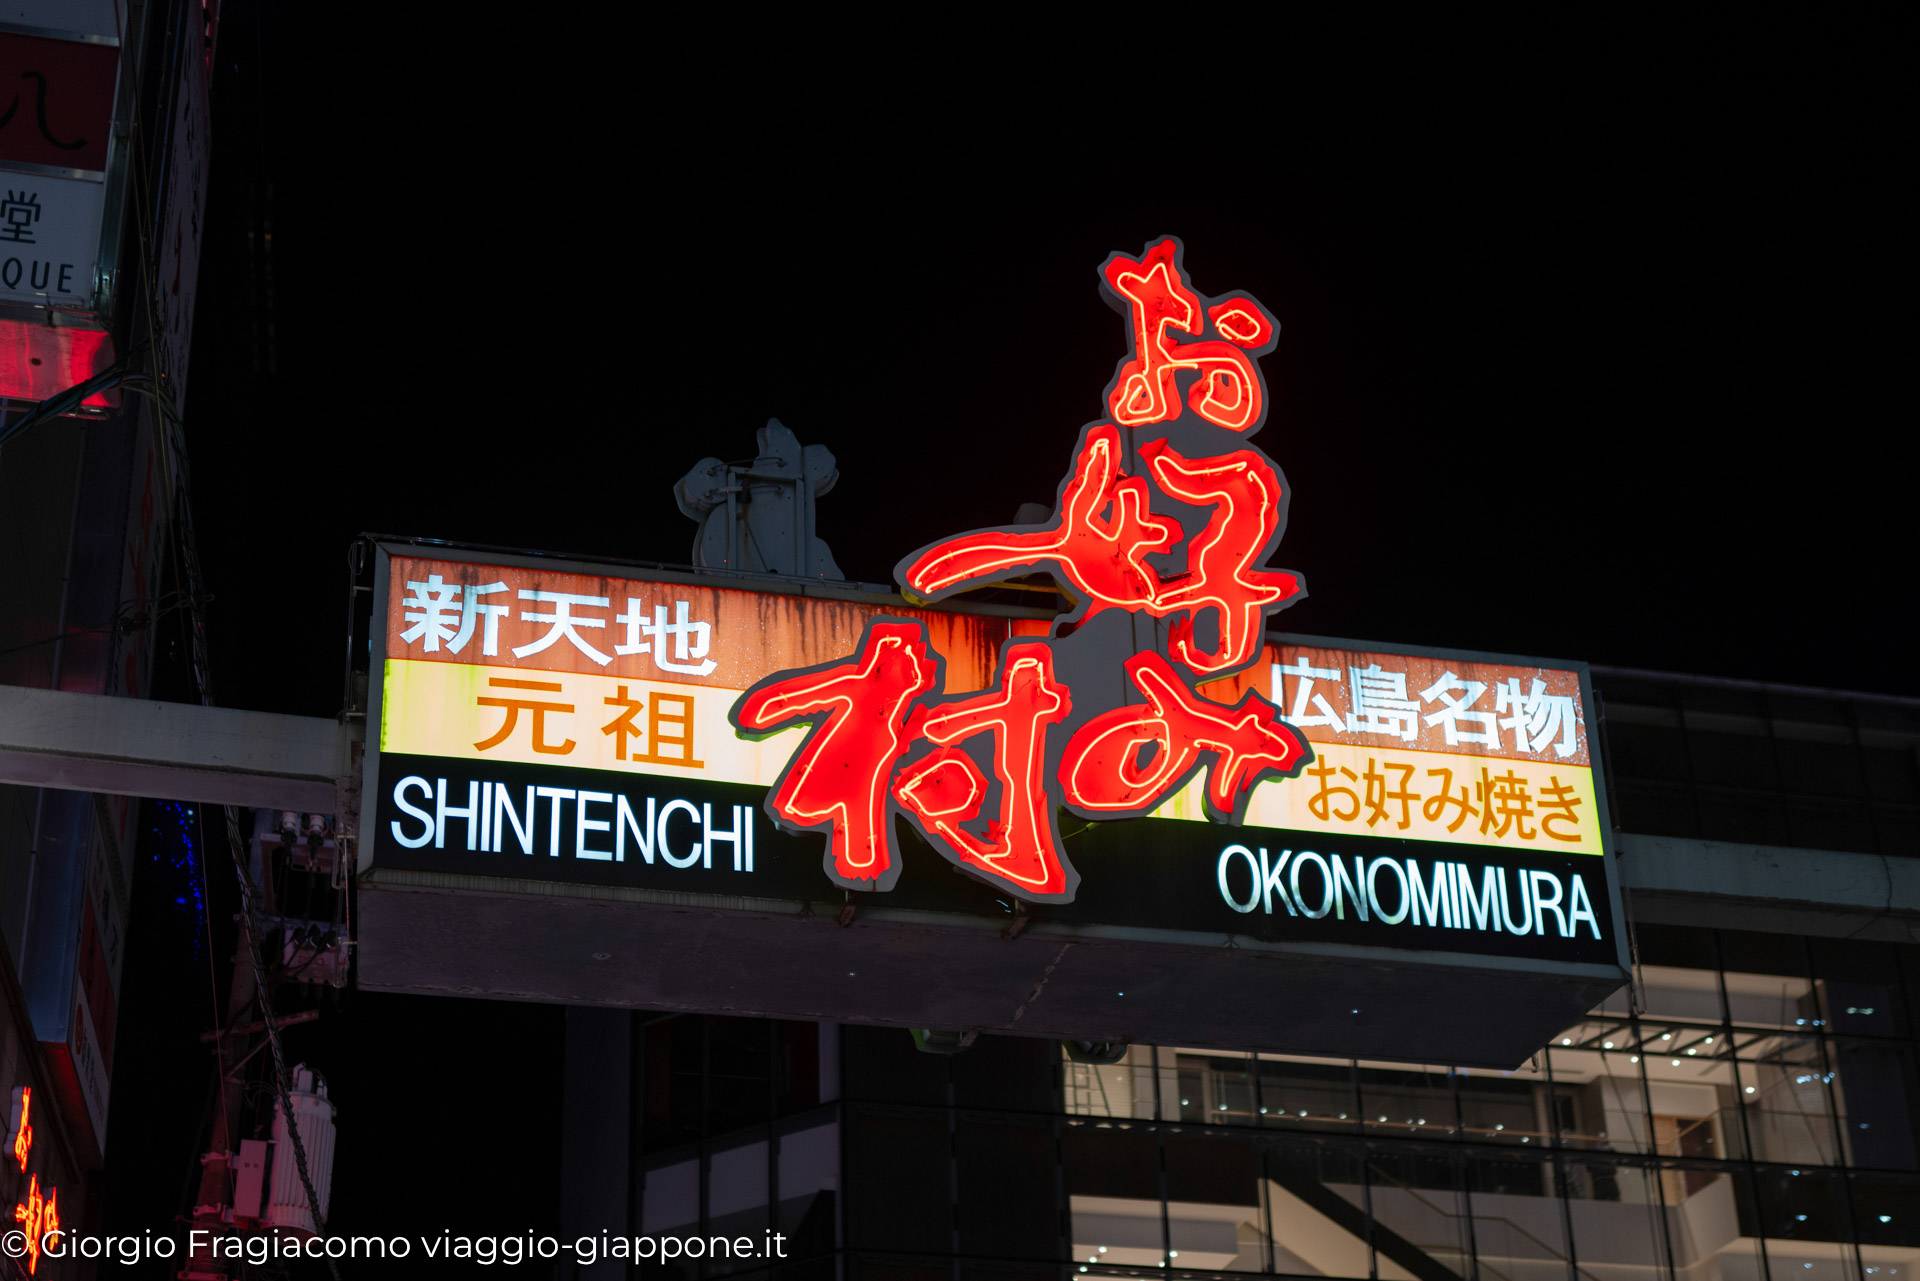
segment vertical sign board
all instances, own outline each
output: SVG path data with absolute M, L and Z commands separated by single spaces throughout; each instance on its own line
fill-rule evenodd
M 42 34 L 0 29 L 0 296 L 0 301 L 84 308 L 94 301 L 96 259 L 100 249 L 120 63 L 119 39 L 113 33 L 79 36 L 70 31 Z

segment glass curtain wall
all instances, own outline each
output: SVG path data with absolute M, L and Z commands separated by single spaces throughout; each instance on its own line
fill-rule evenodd
M 1075 1270 L 1192 1269 L 1416 1281 L 1693 1281 L 1899 1280 L 1920 1268 L 1920 1200 L 1915 1123 L 1920 1107 L 1907 993 L 1916 990 L 1915 948 L 1643 926 L 1639 982 L 1513 1071 L 1136 1046 L 1116 1065 L 1060 1063 L 1068 1123 L 1066 1186 Z M 1125 1195 L 1113 1184 L 1114 1152 L 1135 1147 L 1134 1166 L 1167 1168 L 1202 1136 L 1237 1154 L 1214 1165 L 1240 1171 L 1227 1195 L 1197 1198 L 1155 1193 L 1142 1179 Z
M 1241 1273 L 1392 1281 L 1920 1281 L 1920 1098 L 1912 1001 L 1920 991 L 1920 947 L 1641 926 L 1637 983 L 1512 1070 L 1134 1045 L 1115 1063 L 1074 1062 L 1054 1041 L 985 1037 L 957 1055 L 922 1054 L 900 1030 L 685 1018 L 647 1026 L 635 1083 L 642 1138 L 639 1220 L 647 1232 L 787 1230 L 797 1251 L 785 1263 L 687 1262 L 681 1274 L 902 1281 Z

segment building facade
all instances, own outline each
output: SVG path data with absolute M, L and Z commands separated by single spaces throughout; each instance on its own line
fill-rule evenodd
M 143 4 L 101 0 L 30 1 L 10 6 L 0 22 L 0 62 L 24 94 L 0 122 L 0 159 L 5 195 L 0 242 L 0 632 L 0 685 L 149 699 L 159 621 L 180 608 L 167 567 L 184 454 L 180 432 L 204 204 L 214 9 L 198 0 Z M 0 784 L 0 1085 L 12 1102 L 0 1186 L 0 1218 L 14 1228 L 98 1226 L 136 845 L 144 829 L 135 799 Z M 37 1278 L 91 1275 L 92 1264 L 35 1257 L 0 1264 Z
M 888 1278 L 1254 1273 L 1400 1281 L 1900 1280 L 1920 1262 L 1920 706 L 1909 701 L 1596 668 L 1620 853 L 1636 947 L 1635 981 L 1512 1070 L 1131 1045 L 1112 1063 L 1048 1040 L 982 1037 L 957 1054 L 925 1053 L 900 1029 L 578 1008 L 569 1010 L 563 1215 L 583 1234 L 625 1222 L 633 1232 L 705 1239 L 669 1265 L 681 1275 Z M 596 1278 L 659 1265 L 602 1261 L 579 1274 Z M 1263 994 L 1284 1025 L 1287 993 Z

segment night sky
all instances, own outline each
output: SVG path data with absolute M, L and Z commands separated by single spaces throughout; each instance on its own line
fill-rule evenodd
M 186 417 L 220 702 L 323 716 L 339 710 L 347 546 L 363 530 L 677 563 L 693 540 L 669 488 L 701 456 L 744 459 L 770 416 L 837 454 L 842 479 L 819 506 L 819 529 L 850 578 L 883 584 L 904 552 L 1050 498 L 1124 351 L 1124 325 L 1096 288 L 1100 261 L 1175 233 L 1197 291 L 1249 290 L 1280 320 L 1263 447 L 1294 489 L 1278 564 L 1304 575 L 1311 595 L 1280 618 L 1293 631 L 1920 696 L 1910 628 L 1913 212 L 1900 122 L 1913 116 L 1911 77 L 1891 73 L 1892 30 L 1756 30 L 1556 44 L 1556 58 L 1522 71 L 1496 57 L 1369 60 L 1365 73 L 1331 77 L 1306 47 L 1265 68 L 1175 63 L 1162 101 L 1115 80 L 1070 84 L 1043 58 L 1017 68 L 899 63 L 856 79 L 811 61 L 763 65 L 740 49 L 617 40 L 595 55 L 588 35 L 359 24 L 240 0 L 224 6 L 214 97 L 214 157 Z M 526 1074 L 557 1083 L 554 1011 L 352 994 L 291 1051 L 331 1060 L 343 1113 L 338 1212 L 364 1224 L 395 1187 L 368 1141 L 443 1142 L 444 1112 L 400 1121 L 430 1080 L 479 1105 Z

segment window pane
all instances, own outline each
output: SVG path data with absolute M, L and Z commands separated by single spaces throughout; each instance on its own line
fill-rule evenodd
M 1741 1045 L 1739 1069 L 1748 1130 L 1756 1159 L 1783 1163 L 1819 1165 L 1840 1165 L 1826 1071 L 1817 1037 L 1783 1034 L 1755 1036 Z
M 944 1115 L 854 1106 L 845 1109 L 847 1159 L 852 1172 L 884 1171 L 884 1177 L 855 1177 L 846 1182 L 846 1234 L 849 1247 L 917 1253 L 950 1253 L 952 1248 L 952 1196 L 948 1128 Z
M 1396 1067 L 1362 1064 L 1357 1074 L 1361 1097 L 1362 1120 L 1366 1129 L 1375 1133 L 1409 1137 L 1450 1137 L 1456 1129 L 1456 1111 L 1451 1080 L 1445 1067 Z
M 1244 1125 L 1254 1124 L 1256 1119 L 1251 1055 L 1203 1055 L 1181 1051 L 1177 1056 L 1180 1103 L 1179 1119 L 1186 1122 Z
M 1151 1127 L 1068 1122 L 1062 1137 L 1067 1191 L 1076 1197 L 1151 1199 L 1157 1204 L 1160 1194 L 1159 1157 L 1155 1135 Z
M 1568 1257 L 1562 1204 L 1556 1192 L 1552 1169 L 1546 1154 L 1514 1153 L 1510 1157 L 1474 1159 L 1469 1166 L 1473 1241 L 1482 1276 L 1524 1277 L 1534 1281 L 1566 1281 Z
M 762 1019 L 708 1016 L 708 1048 L 709 1134 L 721 1134 L 750 1125 L 764 1123 L 771 1116 L 774 1087 L 773 1076 L 773 1026 L 771 1020 Z
M 769 1146 L 765 1140 L 715 1150 L 710 1154 L 708 1180 L 708 1214 L 704 1232 L 714 1236 L 758 1236 L 771 1228 L 768 1200 Z M 734 1259 L 727 1255 L 708 1259 L 708 1275 L 722 1275 L 756 1268 L 763 1262 L 750 1258 Z
M 1841 1041 L 1831 1044 L 1837 1069 L 1834 1091 L 1849 1164 L 1871 1168 L 1912 1170 L 1920 1167 L 1915 1105 L 1920 1099 L 1920 1074 L 1916 1074 L 1913 1050 L 1898 1043 Z
M 1658 1192 L 1665 1202 L 1666 1241 L 1672 1252 L 1677 1281 L 1761 1281 L 1767 1274 L 1754 1223 L 1755 1216 L 1753 1187 L 1744 1170 L 1674 1164 L 1663 1165 L 1658 1177 Z M 1783 1273 L 1775 1272 L 1776 1281 L 1782 1281 Z
M 1732 1042 L 1724 1029 L 1672 1024 L 1642 1024 L 1642 1066 L 1647 1082 L 1653 1146 L 1662 1156 L 1715 1161 L 1744 1153 L 1736 1075 L 1732 1060 Z
M 1821 1017 L 1816 1004 L 1803 941 L 1793 937 L 1723 930 L 1720 934 L 1723 968 L 1730 1018 L 1735 1025 L 1783 1028 L 1816 1026 Z
M 863 1101 L 910 1103 L 938 1106 L 946 1105 L 950 1056 L 924 1053 L 917 1049 L 910 1033 L 903 1029 L 845 1026 L 839 1029 L 848 1097 Z
M 1762 1171 L 1757 1174 L 1759 1228 L 1764 1238 L 1773 1277 L 1810 1281 L 1853 1281 L 1856 1275 L 1851 1256 L 1852 1228 L 1839 1178 L 1806 1170 Z
M 1373 1208 L 1375 1250 L 1383 1261 L 1389 1261 L 1424 1281 L 1435 1276 L 1435 1263 L 1461 1277 L 1472 1276 L 1469 1217 L 1462 1193 L 1458 1154 L 1439 1148 L 1390 1147 L 1379 1145 L 1369 1147 L 1367 1192 Z
M 1568 1153 L 1562 1159 L 1574 1248 L 1582 1279 L 1595 1281 L 1664 1274 L 1668 1246 L 1658 1170 L 1593 1154 Z
M 1884 1175 L 1861 1175 L 1850 1181 L 1859 1249 L 1867 1272 L 1888 1281 L 1906 1281 L 1920 1265 L 1920 1180 Z
M 1632 1024 L 1594 1021 L 1567 1030 L 1549 1046 L 1548 1057 L 1555 1086 L 1556 1119 L 1563 1143 L 1573 1148 L 1636 1153 L 1649 1152 L 1651 1145 L 1638 1051 Z
M 1644 1018 L 1716 1024 L 1723 1022 L 1719 975 L 1715 970 L 1691 969 L 1644 964 L 1638 970 L 1645 1005 Z
M 1857 1035 L 1894 1037 L 1907 1035 L 1908 1027 L 1902 996 L 1898 949 L 1890 944 L 1833 939 L 1815 939 L 1810 942 L 1822 1000 L 1822 1015 L 1831 1031 Z
M 1074 1063 L 1060 1050 L 1064 1108 L 1069 1115 L 1153 1119 L 1154 1104 L 1150 1047 L 1131 1046 L 1122 1062 L 1115 1064 Z
M 643 1078 L 641 1108 L 646 1148 L 653 1150 L 673 1147 L 697 1139 L 701 1132 L 704 1087 L 702 1079 L 703 1023 L 701 1016 L 680 1016 L 647 1025 L 642 1032 Z
M 1169 1131 L 1162 1138 L 1167 1184 L 1170 1267 L 1239 1271 L 1262 1271 L 1266 1251 L 1259 1154 L 1252 1142 L 1232 1135 Z
M 962 1254 L 998 1258 L 1045 1260 L 1059 1257 L 1061 1242 L 1052 1122 L 1047 1119 L 1018 1120 L 976 1115 L 962 1115 L 954 1133 L 959 1188 L 955 1206 Z
M 1358 1125 L 1354 1069 L 1351 1063 L 1314 1062 L 1263 1058 L 1258 1063 L 1258 1099 L 1263 1125 L 1323 1129 L 1351 1129 Z
M 1037 1038 L 981 1035 L 965 1053 L 950 1057 L 955 1102 L 961 1107 L 1042 1113 L 1052 1113 L 1057 1106 L 1052 1065 L 1059 1052 L 1054 1042 Z
M 1542 1085 L 1530 1074 L 1518 1075 L 1486 1070 L 1459 1069 L 1455 1078 L 1463 1134 L 1474 1141 L 1508 1143 L 1518 1146 L 1546 1144 L 1548 1126 L 1542 1124 L 1540 1113 Z
M 799 1260 L 832 1251 L 835 1244 L 835 1190 L 839 1183 L 839 1125 L 830 1123 L 779 1135 L 776 1161 L 779 1199 L 775 1229 L 789 1236 L 788 1257 Z
M 699 1161 L 688 1159 L 646 1170 L 643 1175 L 642 1230 L 651 1234 L 676 1229 L 698 1230 L 699 1216 Z
M 819 1074 L 820 1063 L 819 1048 L 820 1025 L 810 1021 L 774 1021 L 775 1115 L 786 1115 L 817 1106 L 821 1100 Z
M 1166 1260 L 1162 1215 L 1160 1163 L 1157 1134 L 1151 1126 L 1069 1123 L 1062 1135 L 1065 1183 L 1069 1198 L 1073 1258 L 1087 1265 L 1160 1267 Z
M 1270 1142 L 1265 1149 L 1265 1187 L 1272 1227 L 1272 1270 L 1281 1273 L 1352 1278 L 1369 1277 L 1368 1230 L 1360 1153 L 1352 1147 L 1308 1142 Z

